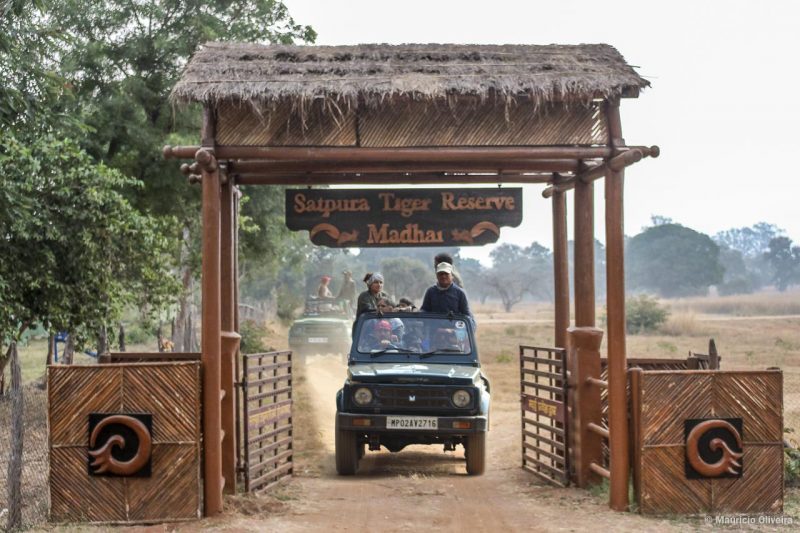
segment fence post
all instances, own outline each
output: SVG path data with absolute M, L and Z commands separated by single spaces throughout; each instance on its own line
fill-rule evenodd
M 599 482 L 600 478 L 590 467 L 591 463 L 602 464 L 602 437 L 590 428 L 590 423 L 599 426 L 602 420 L 601 405 L 601 392 L 599 387 L 589 382 L 589 378 L 600 379 L 600 348 L 604 331 L 591 327 L 570 327 L 568 331 L 568 355 L 573 371 L 571 385 L 574 392 L 573 420 L 575 429 L 573 435 L 576 482 L 578 486 L 583 488 Z
M 7 531 L 20 529 L 22 525 L 22 507 L 23 503 L 22 488 L 22 473 L 24 441 L 24 403 L 21 379 L 21 373 L 16 342 L 11 342 L 11 359 L 10 363 L 11 385 L 10 389 L 11 399 L 11 440 L 10 454 L 7 473 L 7 488 L 8 514 L 6 526 Z

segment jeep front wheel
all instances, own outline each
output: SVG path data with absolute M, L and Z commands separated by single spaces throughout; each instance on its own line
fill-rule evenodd
M 335 448 L 336 470 L 339 475 L 354 475 L 358 467 L 359 458 L 359 445 L 357 441 L 357 436 L 355 432 L 344 430 L 339 428 L 339 424 L 337 419 L 335 433 Z
M 486 432 L 472 434 L 467 436 L 467 440 L 465 444 L 466 467 L 468 475 L 482 475 L 485 469 L 486 445 Z

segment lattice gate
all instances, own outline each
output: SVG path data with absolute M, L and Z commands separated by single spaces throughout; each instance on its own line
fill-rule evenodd
M 558 348 L 547 348 L 528 346 L 520 346 L 520 372 L 522 428 L 522 467 L 550 483 L 567 487 L 570 479 L 570 466 L 568 445 L 569 437 L 567 389 L 566 351 Z
M 244 478 L 245 492 L 265 491 L 292 475 L 293 468 L 292 383 L 292 352 L 284 351 L 243 355 L 241 390 L 242 394 L 242 406 L 240 422 L 241 439 L 240 468 Z

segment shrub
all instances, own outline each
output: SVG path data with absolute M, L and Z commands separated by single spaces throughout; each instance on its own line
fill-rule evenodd
M 250 354 L 266 352 L 271 350 L 264 341 L 264 337 L 268 335 L 268 329 L 264 325 L 252 320 L 247 320 L 240 324 L 240 330 L 239 332 L 241 336 L 240 349 L 243 354 Z
M 784 480 L 785 486 L 800 486 L 800 449 L 788 446 L 784 448 Z
M 654 331 L 665 322 L 669 314 L 668 310 L 659 304 L 654 297 L 643 294 L 638 296 L 633 297 L 626 299 L 626 325 L 628 333 L 640 333 Z

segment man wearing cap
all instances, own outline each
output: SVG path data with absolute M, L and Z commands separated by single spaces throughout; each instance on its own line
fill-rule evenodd
M 338 299 L 344 299 L 348 300 L 353 308 L 355 308 L 356 302 L 356 287 L 355 282 L 352 278 L 352 273 L 348 270 L 343 270 L 344 280 L 337 296 Z
M 453 283 L 453 266 L 445 262 L 440 262 L 436 267 L 437 284 L 428 288 L 424 296 L 420 309 L 423 311 L 441 313 L 453 312 L 469 316 L 474 326 L 475 323 L 474 318 L 470 310 L 466 294 L 462 289 Z

